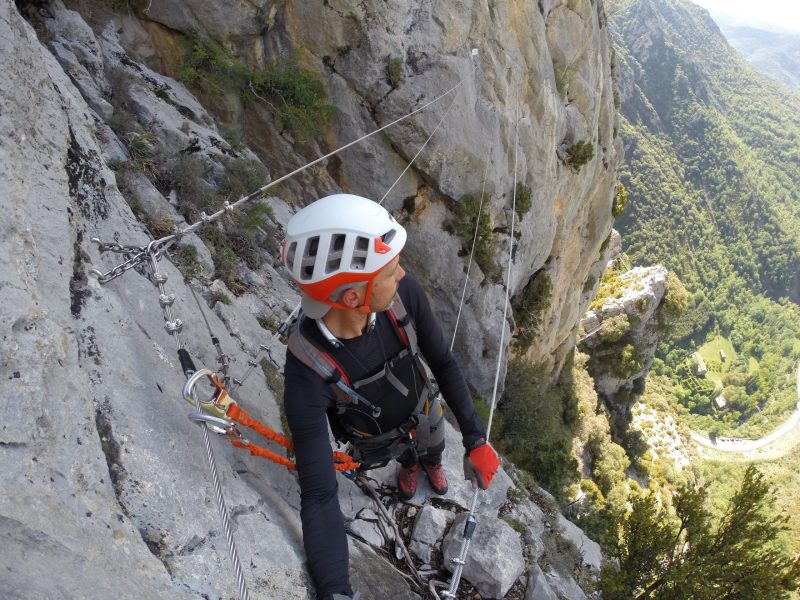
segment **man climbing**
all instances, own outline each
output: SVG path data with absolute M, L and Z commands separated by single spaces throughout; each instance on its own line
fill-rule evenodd
M 439 388 L 459 423 L 465 449 L 465 477 L 486 490 L 500 464 L 496 452 L 485 441 L 485 427 L 476 413 L 465 381 L 419 283 L 400 266 L 400 253 L 406 241 L 406 231 L 382 206 L 370 200 L 349 194 L 337 194 L 321 199 L 298 212 L 289 222 L 281 259 L 302 291 L 302 313 L 289 339 L 285 373 L 285 410 L 294 443 L 301 493 L 301 514 L 305 550 L 318 597 L 323 600 L 352 598 L 348 572 L 348 545 L 338 499 L 328 426 L 337 440 L 350 442 L 362 467 L 382 466 L 392 459 L 399 461 L 398 490 L 402 498 L 409 499 L 415 494 L 421 465 L 435 494 L 445 494 L 449 486 L 440 462 L 444 448 L 443 410 Z

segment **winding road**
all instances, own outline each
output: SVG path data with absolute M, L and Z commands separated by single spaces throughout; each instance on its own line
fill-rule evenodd
M 800 443 L 800 363 L 798 363 L 796 389 L 798 397 L 798 402 L 795 410 L 787 421 L 766 436 L 755 440 L 725 437 L 721 437 L 714 441 L 693 431 L 690 436 L 692 441 L 699 446 L 700 455 L 704 458 L 716 460 L 736 461 L 768 460 L 783 457 Z

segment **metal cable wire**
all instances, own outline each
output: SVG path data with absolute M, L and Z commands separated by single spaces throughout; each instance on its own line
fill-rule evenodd
M 466 272 L 456 320 L 450 346 L 450 350 L 452 353 L 456 336 L 465 299 L 465 296 L 468 284 L 471 267 L 474 258 L 474 254 L 482 212 L 482 207 L 485 193 L 489 162 L 487 161 L 484 172 L 481 196 L 479 203 L 479 210 L 477 215 L 475 228 Z
M 101 283 L 106 283 L 146 260 L 159 291 L 166 331 L 174 337 L 179 351 L 185 349 L 180 335 L 183 324 L 179 319 L 173 317 L 171 306 L 176 298 L 167 295 L 164 284 L 168 278 L 159 272 L 158 263 L 160 256 L 171 243 L 234 210 L 240 205 L 258 197 L 272 187 L 362 141 L 418 113 L 459 89 L 476 68 L 474 64 L 469 73 L 455 85 L 437 97 L 411 112 L 345 145 L 310 162 L 250 193 L 233 203 L 225 202 L 223 208 L 211 215 L 203 214 L 201 220 L 175 233 L 150 242 L 145 248 L 135 248 L 139 254 L 104 274 L 96 269 L 92 271 L 98 278 Z M 236 577 L 240 598 L 244 600 L 248 600 L 249 594 L 233 536 L 231 525 L 207 428 L 204 423 L 200 423 L 203 439 L 219 512 Z M 444 115 L 428 138 L 381 200 L 381 204 L 388 194 L 411 166 L 441 125 L 453 106 L 456 99 L 453 99 Z M 198 395 L 192 392 L 198 414 L 203 414 Z M 286 326 L 300 306 L 298 305 L 284 322 L 276 335 Z M 234 385 L 231 391 L 242 383 L 253 367 L 253 363 L 242 381 L 234 380 Z M 101 250 L 105 245 L 100 240 L 93 240 L 100 244 Z M 203 318 L 208 326 L 208 322 L 201 310 Z M 473 49 L 473 56 L 478 52 Z
M 446 111 L 436 126 L 423 144 L 412 158 L 404 169 L 385 193 L 377 204 L 382 205 L 388 195 L 412 165 L 436 133 L 454 105 L 457 96 L 454 96 L 449 105 Z
M 218 508 L 236 577 L 241 600 L 248 600 L 248 590 L 233 537 L 232 530 L 221 486 L 208 431 L 205 423 L 200 423 L 207 459 L 211 473 Z M 158 257 L 152 250 L 154 243 L 150 243 L 146 252 L 148 257 L 151 274 L 159 289 L 162 306 L 162 310 L 167 330 L 175 339 L 179 351 L 183 350 L 184 346 L 180 334 L 182 324 L 179 319 L 173 317 L 171 306 L 175 298 L 166 294 L 165 284 L 167 277 L 161 274 L 158 267 Z M 195 407 L 198 414 L 203 414 L 198 395 L 193 391 L 192 395 L 195 401 Z
M 475 71 L 477 66 L 473 66 L 469 73 L 456 84 L 440 95 L 416 109 L 371 132 L 364 135 L 286 174 L 239 199 L 233 203 L 226 202 L 222 208 L 211 215 L 203 215 L 201 220 L 173 234 L 166 236 L 155 241 L 156 247 L 160 250 L 170 243 L 198 229 L 208 223 L 216 220 L 225 214 L 231 212 L 243 204 L 260 196 L 269 189 L 321 162 L 366 139 L 378 133 L 417 114 L 460 88 L 471 74 Z
M 501 323 L 501 336 L 499 344 L 498 358 L 496 368 L 487 431 L 486 440 L 487 444 L 490 439 L 492 421 L 496 405 L 500 373 L 503 355 L 503 346 L 505 335 L 505 326 L 509 301 L 513 256 L 516 204 L 517 172 L 518 166 L 519 126 L 520 117 L 519 112 L 515 130 L 514 177 L 514 183 L 512 199 L 512 210 L 507 273 L 503 317 Z M 445 597 L 454 598 L 459 585 L 471 541 L 472 535 L 464 537 L 458 558 L 453 560 L 455 566 L 448 591 L 443 593 Z M 468 525 L 475 522 L 474 515 L 480 490 L 475 488 L 473 495 L 467 520 Z
M 207 428 L 205 424 L 200 423 L 207 459 L 211 473 L 216 499 L 231 559 L 236 576 L 239 593 L 241 600 L 248 600 L 249 594 L 233 536 L 231 525 L 223 493 Z M 197 414 L 203 414 L 200 404 L 199 396 L 193 392 Z

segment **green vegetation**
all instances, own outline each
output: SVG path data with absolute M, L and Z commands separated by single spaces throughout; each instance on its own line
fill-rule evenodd
M 737 359 L 738 356 L 731 342 L 723 336 L 719 336 L 713 337 L 709 336 L 709 340 L 697 349 L 706 364 L 708 370 L 706 377 L 722 387 L 723 383 L 723 376 L 731 371 L 732 366 L 738 364 Z M 725 359 L 721 359 L 724 353 Z
M 211 167 L 198 157 L 191 155 L 182 155 L 171 166 L 162 170 L 158 175 L 156 181 L 163 193 L 176 192 L 178 208 L 188 222 L 196 222 L 203 211 L 209 214 L 220 209 L 224 201 L 234 201 L 261 187 L 268 177 L 266 170 L 259 162 L 240 159 L 230 159 L 224 162 L 225 169 L 218 179 L 214 180 Z M 246 287 L 237 273 L 239 264 L 243 261 L 250 269 L 257 269 L 263 262 L 263 252 L 273 251 L 276 243 L 274 227 L 271 223 L 272 212 L 269 206 L 254 200 L 244 208 L 210 226 L 202 228 L 198 233 L 211 251 L 215 266 L 214 277 L 223 280 L 233 294 L 238 295 L 244 292 Z
M 779 460 L 760 462 L 756 465 L 774 487 L 776 498 L 776 510 L 788 516 L 788 531 L 778 539 L 778 543 L 794 555 L 800 555 L 800 453 L 792 452 Z M 716 513 L 721 514 L 729 500 L 735 492 L 736 482 L 740 481 L 750 463 L 742 462 L 725 462 L 701 461 L 700 466 L 703 478 L 708 484 L 709 501 Z
M 667 277 L 662 309 L 663 321 L 661 324 L 663 328 L 671 328 L 675 323 L 687 310 L 689 306 L 689 294 L 685 287 L 678 277 L 674 272 L 670 271 Z
M 521 349 L 529 347 L 540 330 L 542 313 L 547 307 L 552 295 L 552 281 L 548 272 L 543 267 L 533 275 L 519 296 L 512 299 L 512 306 L 516 327 L 514 333 L 516 346 Z
M 226 294 L 220 290 L 216 290 L 213 294 L 213 299 L 214 303 L 219 302 L 226 305 L 232 305 L 232 299 Z
M 672 0 L 647 5 L 664 29 L 655 46 L 640 54 L 637 45 L 644 19 L 653 19 L 640 1 L 618 2 L 608 8 L 620 69 L 632 75 L 637 84 L 632 96 L 623 104 L 620 130 L 626 149 L 626 162 L 619 175 L 632 200 L 616 223 L 634 263 L 666 265 L 685 285 L 686 293 L 668 294 L 663 313 L 674 315 L 685 305 L 682 317 L 671 317 L 671 333 L 657 353 L 656 372 L 671 383 L 658 382 L 659 387 L 675 393 L 681 418 L 695 428 L 747 437 L 772 429 L 797 402 L 792 374 L 800 357 L 796 343 L 800 336 L 800 316 L 797 279 L 800 268 L 800 163 L 800 95 L 786 91 L 753 70 L 728 45 L 696 6 Z M 713 368 L 707 380 L 695 376 L 691 355 L 696 348 L 704 349 L 715 336 L 730 341 L 728 364 L 718 372 Z M 712 407 L 712 401 L 721 391 L 729 405 L 722 411 Z
M 610 299 L 621 298 L 628 285 L 621 279 L 621 275 L 630 270 L 631 266 L 630 262 L 627 256 L 623 255 L 612 264 L 603 274 L 599 290 L 590 305 L 588 310 L 596 310 L 600 308 Z
M 520 219 L 527 213 L 529 212 L 532 207 L 532 191 L 530 187 L 518 182 L 515 189 L 515 205 L 517 214 Z
M 594 147 L 590 140 L 579 140 L 571 145 L 567 151 L 569 158 L 569 165 L 574 172 L 578 173 L 582 167 L 594 158 Z
M 188 244 L 182 246 L 178 246 L 171 251 L 171 257 L 174 264 L 181 272 L 187 281 L 197 276 L 203 271 L 199 263 L 197 257 L 198 253 L 197 249 L 194 245 Z
M 800 558 L 795 559 L 776 542 L 786 529 L 786 517 L 774 514 L 775 497 L 763 476 L 752 466 L 745 471 L 740 488 L 733 494 L 720 519 L 714 519 L 707 507 L 707 487 L 684 486 L 672 499 L 672 506 L 665 505 L 661 497 L 652 492 L 636 491 L 630 495 L 631 509 L 616 517 L 611 529 L 618 532 L 611 553 L 620 565 L 608 565 L 602 570 L 598 588 L 606 600 L 690 598 L 701 599 L 734 598 L 786 599 L 800 581 Z
M 501 271 L 494 259 L 494 239 L 490 217 L 488 213 L 489 195 L 484 193 L 483 202 L 484 207 L 482 211 L 480 198 L 472 195 L 465 195 L 455 206 L 453 218 L 446 221 L 444 225 L 445 229 L 456 236 L 461 242 L 461 256 L 468 256 L 475 240 L 474 253 L 474 259 L 487 278 L 494 281 L 500 277 Z M 477 223 L 477 238 L 475 231 Z
M 612 208 L 612 215 L 615 219 L 620 217 L 623 213 L 628 201 L 628 193 L 624 184 L 620 182 L 617 184 L 613 207 Z
M 565 367 L 557 383 L 551 386 L 543 369 L 518 359 L 509 362 L 504 393 L 498 406 L 502 416 L 502 429 L 495 439 L 500 450 L 508 456 L 517 466 L 530 472 L 543 487 L 559 498 L 563 498 L 568 485 L 578 480 L 577 462 L 572 454 L 572 436 L 578 425 L 579 418 L 574 380 L 570 366 Z
M 404 81 L 404 77 L 403 73 L 404 63 L 403 59 L 397 57 L 393 58 L 387 57 L 386 66 L 386 74 L 389 85 L 394 89 L 398 88 Z
M 326 104 L 326 93 L 322 83 L 315 74 L 301 68 L 297 54 L 283 55 L 260 69 L 251 69 L 221 45 L 209 39 L 188 38 L 183 41 L 182 55 L 176 62 L 176 76 L 194 90 L 207 94 L 221 95 L 235 92 L 245 104 L 257 101 L 263 102 L 271 108 L 280 122 L 299 138 L 318 136 L 333 114 L 333 108 Z

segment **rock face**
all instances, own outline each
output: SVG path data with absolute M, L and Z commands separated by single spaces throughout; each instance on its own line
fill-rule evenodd
M 618 424 L 630 422 L 630 410 L 637 394 L 641 393 L 646 375 L 649 371 L 658 344 L 663 334 L 663 328 L 659 320 L 659 313 L 664 297 L 668 271 L 664 266 L 646 267 L 637 267 L 618 275 L 614 275 L 601 286 L 600 295 L 607 294 L 600 307 L 587 312 L 581 322 L 582 327 L 586 334 L 582 342 L 591 357 L 588 366 L 598 392 L 612 411 Z
M 612 195 L 622 148 L 615 136 L 617 117 L 613 102 L 610 46 L 602 4 L 586 0 L 555 0 L 546 3 L 494 4 L 378 2 L 258 2 L 227 7 L 224 21 L 204 0 L 169 0 L 149 9 L 147 30 L 130 26 L 122 42 L 157 66 L 170 63 L 162 48 L 174 48 L 177 31 L 210 38 L 256 67 L 292 50 L 300 56 L 304 67 L 320 74 L 335 112 L 324 146 L 337 147 L 404 115 L 455 86 L 453 92 L 415 117 L 364 141 L 291 188 L 291 203 L 302 205 L 336 188 L 378 199 L 388 193 L 385 204 L 405 220 L 411 232 L 406 261 L 422 279 L 447 330 L 453 331 L 464 279 L 467 257 L 457 257 L 464 244 L 443 229 L 465 194 L 479 195 L 485 184 L 493 230 L 492 249 L 496 272 L 505 273 L 515 180 L 532 189 L 532 208 L 515 222 L 516 245 L 510 292 L 516 301 L 534 274 L 545 272 L 553 283 L 549 300 L 537 316 L 541 325 L 526 351 L 532 361 L 558 366 L 573 344 L 577 324 L 591 298 L 592 289 L 584 289 L 600 261 L 599 248 L 610 232 Z M 472 374 L 472 383 L 483 396 L 491 390 L 495 368 L 487 357 L 497 356 L 501 335 L 504 294 L 501 277 L 472 266 L 461 324 L 469 336 L 458 335 L 455 349 Z M 246 139 L 279 175 L 307 161 L 287 133 L 265 137 L 259 131 L 276 127 L 268 108 L 245 110 L 224 102 L 234 119 L 251 124 Z M 593 148 L 594 158 L 577 171 L 558 159 L 556 150 L 584 140 Z M 420 150 L 410 169 L 403 171 Z
M 257 63 L 283 49 L 300 48 L 316 59 L 337 112 L 325 144 L 337 145 L 400 115 L 463 79 L 451 111 L 462 116 L 444 128 L 386 200 L 412 229 L 408 259 L 427 286 L 444 321 L 452 325 L 464 261 L 456 257 L 461 244 L 442 228 L 462 194 L 478 190 L 487 169 L 496 249 L 508 243 L 514 148 L 511 138 L 519 122 L 518 173 L 533 190 L 534 206 L 522 219 L 512 274 L 511 294 L 519 293 L 533 273 L 547 270 L 553 282 L 553 301 L 529 357 L 557 365 L 570 346 L 580 312 L 588 301 L 584 281 L 601 264 L 598 251 L 611 226 L 610 205 L 619 149 L 611 134 L 614 121 L 607 39 L 598 6 L 581 0 L 468 11 L 458 2 L 409 8 L 406 4 L 258 2 L 220 10 L 203 2 L 155 2 L 144 24 L 128 15 L 121 35 L 114 21 L 91 24 L 58 2 L 30 8 L 37 31 L 8 2 L 0 5 L 0 176 L 3 234 L 0 238 L 0 373 L 6 383 L 7 411 L 0 439 L 5 484 L 0 495 L 3 589 L 7 597 L 228 598 L 237 593 L 199 430 L 188 420 L 174 338 L 165 332 L 158 290 L 140 266 L 104 286 L 87 274 L 91 266 L 107 272 L 128 256 L 99 251 L 92 238 L 140 247 L 157 237 L 157 224 L 186 225 L 172 190 L 153 183 L 156 155 L 170 169 L 186 155 L 201 161 L 205 170 L 194 178 L 199 194 L 221 176 L 227 160 L 264 161 L 277 170 L 306 161 L 304 153 L 322 149 L 309 142 L 305 147 L 276 132 L 272 147 L 234 147 L 222 137 L 209 111 L 181 84 L 133 59 L 127 49 L 137 48 L 156 65 L 173 31 L 202 31 Z M 216 368 L 217 357 L 206 335 L 206 319 L 239 376 L 262 345 L 268 358 L 236 394 L 247 411 L 270 427 L 281 430 L 278 394 L 285 347 L 261 325 L 287 315 L 299 299 L 267 251 L 259 268 L 238 267 L 237 276 L 246 285 L 235 293 L 222 280 L 209 281 L 218 268 L 209 247 L 196 235 L 180 241 L 195 249 L 199 271 L 189 287 L 167 253 L 157 264 L 176 300 L 171 309 L 184 325 L 179 339 L 199 365 Z M 246 455 L 215 436 L 212 442 L 246 582 L 255 598 L 314 598 L 305 566 L 296 478 L 286 469 Z M 440 109 L 353 150 L 353 155 L 302 180 L 314 193 L 341 188 L 379 198 L 442 117 Z M 374 548 L 391 549 L 392 535 L 375 524 L 379 512 L 351 481 L 340 479 L 340 502 L 352 534 L 353 583 L 380 599 L 420 597 Z M 476 389 L 486 391 L 500 338 L 503 288 L 475 268 L 472 273 L 459 351 Z M 485 592 L 498 595 L 524 573 L 523 549 L 513 530 L 507 550 L 481 557 L 487 572 L 507 573 Z M 458 433 L 448 426 L 445 465 L 451 477 L 448 512 L 464 512 L 473 494 L 459 475 L 463 451 Z M 557 160 L 555 147 L 584 139 L 592 141 L 596 156 L 577 173 Z M 477 509 L 482 519 L 495 520 L 513 484 L 501 470 Z M 373 474 L 386 505 L 396 512 L 407 508 L 392 497 L 394 466 Z M 267 198 L 278 230 L 294 208 L 314 198 Z M 392 87 L 385 82 L 385 56 L 403 58 L 404 82 Z M 477 60 L 460 52 L 465 40 L 484 40 Z M 552 62 L 569 66 L 562 94 L 557 88 Z M 436 558 L 439 548 L 432 535 L 419 537 Z M 423 482 L 413 504 L 423 504 L 430 494 Z M 132 128 L 119 126 L 124 115 Z
M 468 554 L 462 576 L 475 586 L 483 598 L 503 598 L 523 571 L 524 565 L 520 536 L 503 520 L 483 518 L 476 527 L 471 544 L 482 550 Z M 452 559 L 459 557 L 467 514 L 462 514 L 456 518 L 443 543 L 444 557 L 447 565 L 451 565 Z

